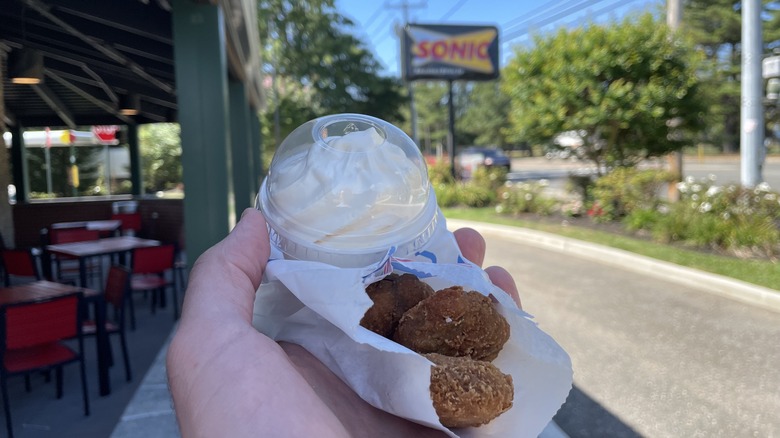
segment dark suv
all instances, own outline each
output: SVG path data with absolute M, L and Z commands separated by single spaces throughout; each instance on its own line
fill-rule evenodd
M 487 167 L 505 168 L 508 173 L 511 169 L 510 158 L 501 149 L 493 147 L 479 147 L 474 146 L 463 149 L 456 157 L 456 163 L 458 176 L 463 179 L 468 179 L 476 169 L 482 166 Z

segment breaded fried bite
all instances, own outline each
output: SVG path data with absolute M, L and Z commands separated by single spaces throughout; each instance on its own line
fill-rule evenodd
M 468 357 L 477 360 L 491 361 L 496 358 L 509 337 L 510 331 L 508 322 L 496 309 L 490 298 L 475 291 L 466 292 L 459 285 L 435 292 L 432 296 L 421 301 L 405 313 L 399 322 L 393 340 L 419 353 L 437 353 L 449 356 Z
M 433 353 L 423 355 L 435 364 L 431 370 L 430 390 L 434 408 L 442 424 L 447 427 L 476 427 L 487 423 L 512 407 L 514 393 L 512 376 L 503 373 L 490 362 L 473 360 L 466 357 L 451 357 Z
M 365 314 L 361 320 L 360 325 L 385 337 L 392 339 L 399 321 L 404 313 L 422 300 L 430 296 L 434 293 L 432 288 L 412 274 L 406 274 L 400 275 L 393 273 L 377 282 L 373 283 L 366 288 L 366 292 L 374 304 Z

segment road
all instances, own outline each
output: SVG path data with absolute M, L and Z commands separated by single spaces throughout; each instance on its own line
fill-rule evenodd
M 571 437 L 780 437 L 780 314 L 654 278 L 640 275 L 615 267 L 521 244 L 506 235 L 484 231 L 489 251 L 484 265 L 502 265 L 512 273 L 518 284 L 525 309 L 534 315 L 541 328 L 553 336 L 571 355 L 574 368 L 574 387 L 566 403 L 555 418 L 556 423 Z
M 567 177 L 571 172 L 589 173 L 592 167 L 589 163 L 559 159 L 551 160 L 539 157 L 532 158 L 512 159 L 512 170 L 507 178 L 514 181 L 548 179 L 552 187 L 564 190 Z M 726 185 L 730 183 L 740 183 L 740 165 L 739 156 L 733 155 L 731 156 L 708 156 L 701 159 L 686 156 L 683 163 L 683 174 L 697 179 L 706 178 L 710 175 L 716 176 L 716 183 L 720 185 Z M 762 180 L 767 182 L 774 191 L 780 190 L 780 156 L 769 156 L 765 162 L 762 173 Z M 657 160 L 647 165 L 663 167 L 667 164 L 665 160 Z

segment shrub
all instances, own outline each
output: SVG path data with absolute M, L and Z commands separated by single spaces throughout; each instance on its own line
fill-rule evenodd
M 697 180 L 690 178 L 678 185 L 680 199 L 652 228 L 654 235 L 665 241 L 680 241 L 727 251 L 740 255 L 758 254 L 771 256 L 780 252 L 780 197 L 769 189 L 768 185 L 762 184 L 752 189 L 733 185 L 725 187 L 714 186 L 714 180 L 710 179 Z
M 557 202 L 556 200 L 543 195 L 543 191 L 547 184 L 544 180 L 539 182 L 532 182 L 514 183 L 508 182 L 499 190 L 498 194 L 499 202 L 496 208 L 496 212 L 509 214 L 530 213 L 545 215 L 551 214 L 556 210 Z
M 597 206 L 601 214 L 592 216 L 597 220 L 608 221 L 619 219 L 636 210 L 656 210 L 663 202 L 659 195 L 662 187 L 672 181 L 671 173 L 659 170 L 639 170 L 635 168 L 621 167 L 616 168 L 606 175 L 596 180 L 591 192 L 593 199 L 593 204 Z

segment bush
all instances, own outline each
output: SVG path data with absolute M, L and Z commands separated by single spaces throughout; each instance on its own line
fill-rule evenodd
M 556 210 L 557 204 L 557 200 L 544 196 L 542 192 L 546 186 L 546 182 L 533 182 L 515 183 L 507 182 L 499 191 L 498 195 L 499 199 L 499 203 L 496 208 L 497 213 L 517 214 L 522 213 L 534 213 L 544 215 L 550 215 Z
M 681 200 L 672 206 L 668 213 L 661 216 L 659 221 L 652 226 L 653 234 L 663 241 L 677 241 L 724 250 L 740 255 L 757 254 L 771 256 L 780 253 L 780 196 L 775 192 L 770 191 L 766 184 L 762 184 L 753 189 L 732 185 L 724 188 L 714 185 L 714 181 L 709 179 L 696 181 L 690 178 L 678 185 Z
M 622 167 L 613 170 L 608 174 L 596 180 L 592 190 L 593 204 L 600 214 L 593 215 L 594 219 L 604 221 L 611 221 L 624 217 L 631 212 L 637 210 L 656 210 L 663 202 L 659 195 L 662 188 L 673 180 L 671 173 L 658 170 L 637 170 L 636 168 Z

